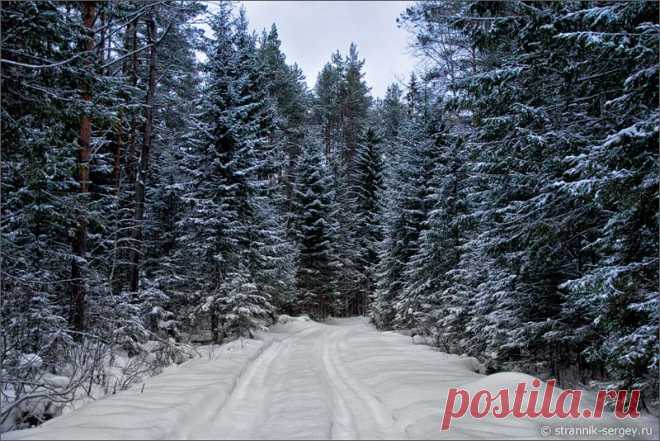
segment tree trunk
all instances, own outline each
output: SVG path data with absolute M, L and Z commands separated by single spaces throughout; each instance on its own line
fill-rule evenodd
M 112 28 L 111 26 L 113 18 L 113 8 L 114 6 L 112 2 L 108 2 L 106 5 L 106 12 L 105 16 L 106 18 L 106 23 L 108 27 L 108 35 L 105 59 L 109 61 L 111 59 L 112 49 Z M 112 67 L 108 66 L 105 73 L 108 75 L 110 74 Z
M 127 27 L 127 33 L 130 39 L 130 45 L 127 45 L 132 53 L 129 64 L 126 70 L 130 70 L 130 83 L 134 88 L 137 84 L 138 78 L 138 59 L 137 46 L 138 42 L 137 33 L 137 24 L 134 22 Z M 131 117 L 129 137 L 129 148 L 127 156 L 127 174 L 128 180 L 131 185 L 135 183 L 136 130 L 137 120 L 135 115 L 135 111 L 131 110 Z
M 139 267 L 142 248 L 145 193 L 145 183 L 148 171 L 149 159 L 152 142 L 152 137 L 154 106 L 154 97 L 156 85 L 156 24 L 152 15 L 147 20 L 148 37 L 150 46 L 149 63 L 148 86 L 145 105 L 145 119 L 142 148 L 140 156 L 138 175 L 136 180 L 135 203 L 135 216 L 134 243 L 131 262 L 132 262 L 131 270 L 130 287 L 131 291 L 136 292 L 139 287 Z
M 210 314 L 212 339 L 213 343 L 219 343 L 219 321 L 218 314 L 215 308 L 211 308 Z
M 115 139 L 114 152 L 113 156 L 114 160 L 113 167 L 113 177 L 115 189 L 118 198 L 120 194 L 121 178 L 121 165 L 124 146 L 124 124 L 125 112 L 120 110 L 118 122 L 116 124 L 114 132 Z M 132 23 L 128 25 L 124 38 L 123 45 L 123 49 L 127 52 L 131 51 L 131 39 L 134 38 L 136 24 Z M 130 61 L 124 61 L 122 64 L 122 76 L 129 77 L 131 70 Z M 108 54 L 107 59 L 110 60 L 111 54 L 111 39 L 108 40 Z M 106 74 L 109 74 L 110 70 L 109 68 Z
M 126 98 L 127 110 L 121 115 L 120 126 L 117 131 L 117 143 L 115 150 L 114 176 L 120 210 L 127 209 L 134 198 L 124 197 L 121 192 L 122 162 L 124 162 L 125 180 L 129 194 L 135 183 L 135 176 L 137 119 L 132 94 L 127 92 Z M 130 243 L 126 234 L 118 231 L 115 240 L 115 253 L 112 274 L 112 290 L 116 293 L 123 291 L 125 285 L 129 280 L 131 266 L 126 264 L 131 258 L 130 248 L 120 244 Z M 137 86 L 138 76 L 138 54 L 136 50 L 138 44 L 137 23 L 133 20 L 126 28 L 123 45 L 125 54 L 133 53 L 122 62 L 122 74 L 127 78 L 132 90 Z M 124 134 L 124 118 L 128 119 L 128 130 Z M 124 228 L 124 222 L 128 220 L 122 217 L 119 221 L 120 228 Z M 128 235 L 132 237 L 132 232 L 128 229 Z
M 72 246 L 73 253 L 76 257 L 72 263 L 71 277 L 72 281 L 71 300 L 72 305 L 71 316 L 71 327 L 78 333 L 73 337 L 80 339 L 80 332 L 84 331 L 86 302 L 86 291 L 83 266 L 86 259 L 87 249 L 87 220 L 85 207 L 79 207 L 77 211 L 77 227 Z M 91 121 L 86 108 L 81 118 L 78 156 L 77 161 L 79 190 L 82 195 L 89 193 L 89 162 L 91 154 Z M 87 65 L 90 69 L 93 65 L 94 34 L 93 29 L 96 12 L 96 2 L 82 2 L 82 13 L 83 23 L 87 33 L 86 39 L 82 49 L 86 51 Z M 90 74 L 82 86 L 82 99 L 87 103 L 91 103 L 92 99 L 91 91 Z M 82 202 L 84 204 L 85 199 L 83 195 Z
M 115 194 L 118 198 L 120 194 L 121 180 L 121 163 L 123 147 L 123 118 L 122 116 L 115 126 L 114 134 L 115 140 L 114 138 L 113 167 L 113 183 L 115 191 Z

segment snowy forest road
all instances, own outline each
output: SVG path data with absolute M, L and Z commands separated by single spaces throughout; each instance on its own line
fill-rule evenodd
M 265 439 L 269 438 L 286 439 L 296 438 L 317 439 L 405 439 L 405 429 L 399 425 L 391 410 L 358 379 L 350 371 L 344 360 L 345 352 L 341 346 L 365 328 L 358 323 L 342 321 L 342 326 L 334 325 L 314 326 L 298 332 L 280 341 L 274 341 L 248 368 L 239 381 L 234 391 L 216 415 L 191 427 L 191 431 L 178 434 L 178 438 L 201 439 L 216 439 L 220 437 L 234 439 Z
M 338 319 L 325 323 L 317 323 L 304 318 L 289 318 L 286 323 L 279 323 L 253 340 L 239 340 L 219 346 L 202 348 L 207 353 L 146 380 L 143 388 L 138 386 L 46 422 L 40 428 L 4 433 L 2 439 L 377 439 L 538 438 L 538 425 L 535 421 L 486 419 L 476 422 L 467 416 L 453 421 L 451 432 L 440 432 L 443 407 L 450 387 L 497 388 L 532 379 L 525 374 L 505 373 L 485 376 L 476 372 L 477 360 L 443 353 L 424 345 L 413 345 L 409 337 L 391 332 L 378 332 L 362 318 Z

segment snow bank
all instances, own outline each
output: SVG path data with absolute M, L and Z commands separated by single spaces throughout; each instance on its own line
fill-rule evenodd
M 168 367 L 159 375 L 146 379 L 143 384 L 91 403 L 73 412 L 50 420 L 37 428 L 10 432 L 2 434 L 2 440 L 48 439 L 59 440 L 107 439 L 167 439 L 188 438 L 187 429 L 192 422 L 208 415 L 200 415 L 200 408 L 209 413 L 217 412 L 234 389 L 241 376 L 250 364 L 255 359 L 274 342 L 304 327 L 305 320 L 294 320 L 290 325 L 276 325 L 271 332 L 259 335 L 256 340 L 240 339 L 221 345 L 208 345 L 199 348 L 199 357 L 180 364 Z
M 308 315 L 304 314 L 299 316 L 293 317 L 289 315 L 283 314 L 278 316 L 278 323 L 280 324 L 284 324 L 292 322 L 308 322 L 311 320 Z

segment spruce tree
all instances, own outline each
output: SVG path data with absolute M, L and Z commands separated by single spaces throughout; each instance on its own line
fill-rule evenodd
M 385 199 L 387 203 L 384 210 L 383 240 L 380 247 L 380 259 L 377 272 L 378 281 L 371 316 L 373 321 L 379 328 L 404 327 L 414 326 L 413 314 L 414 309 L 408 306 L 409 301 L 402 292 L 406 279 L 405 273 L 411 258 L 417 250 L 419 236 L 422 230 L 428 209 L 427 192 L 427 185 L 436 156 L 436 150 L 428 139 L 429 127 L 425 118 L 428 112 L 418 88 L 416 77 L 412 75 L 410 79 L 407 102 L 408 114 L 402 125 L 397 145 L 397 156 L 391 159 L 391 169 L 388 173 L 385 185 Z
M 294 222 L 298 246 L 296 285 L 298 292 L 298 302 L 300 310 L 321 319 L 334 313 L 335 291 L 335 262 L 333 238 L 333 197 L 329 173 L 318 144 L 310 137 L 307 145 L 299 159 L 296 175 L 294 206 Z
M 273 306 L 270 303 L 270 296 L 259 289 L 252 279 L 248 269 L 240 263 L 235 272 L 230 273 L 225 279 L 223 290 L 226 294 L 221 300 L 220 311 L 223 318 L 225 332 L 231 335 L 254 338 L 252 330 L 261 328 L 270 321 Z
M 253 251 L 254 225 L 250 223 L 254 218 L 255 209 L 253 200 L 257 192 L 251 179 L 258 183 L 267 165 L 259 154 L 264 142 L 260 134 L 263 103 L 253 101 L 255 72 L 250 64 L 254 59 L 253 39 L 247 33 L 243 17 L 239 19 L 236 27 L 229 4 L 223 3 L 211 22 L 216 38 L 209 52 L 208 79 L 200 119 L 204 136 L 196 144 L 196 159 L 190 172 L 195 184 L 186 198 L 194 207 L 185 222 L 187 233 L 184 238 L 191 256 L 204 263 L 195 269 L 200 272 L 198 288 L 207 294 L 201 310 L 209 313 L 214 339 L 219 339 L 219 310 L 228 288 L 226 277 L 235 274 L 239 265 L 249 271 L 256 270 L 255 255 Z
M 355 299 L 353 301 L 354 307 L 350 314 L 364 315 L 367 311 L 368 304 L 375 289 L 376 279 L 375 273 L 378 260 L 378 247 L 382 237 L 381 224 L 383 183 L 382 176 L 382 163 L 381 156 L 382 140 L 378 138 L 374 130 L 369 128 L 363 141 L 358 148 L 354 166 L 354 184 L 352 192 L 353 202 L 355 206 L 354 229 L 358 254 L 356 258 L 358 279 L 356 283 L 357 290 Z

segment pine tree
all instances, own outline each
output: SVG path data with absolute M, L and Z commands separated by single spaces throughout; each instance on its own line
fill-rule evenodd
M 359 146 L 363 142 L 371 104 L 370 90 L 363 78 L 364 60 L 360 60 L 355 44 L 351 44 L 348 55 L 344 57 L 337 51 L 318 76 L 316 87 L 315 123 L 318 124 L 323 135 L 326 159 L 330 167 L 336 204 L 333 217 L 336 225 L 334 247 L 337 267 L 340 268 L 335 279 L 337 292 L 336 305 L 338 314 L 355 314 L 364 303 L 365 294 L 360 287 L 364 278 L 364 265 L 360 261 L 365 251 L 362 247 L 362 241 L 356 234 L 358 226 L 353 215 L 356 209 L 355 188 L 358 183 L 354 170 L 355 160 Z
M 398 84 L 393 84 L 388 87 L 380 112 L 382 114 L 383 126 L 383 137 L 385 142 L 384 153 L 387 158 L 394 158 L 396 154 L 394 150 L 396 145 L 394 141 L 398 139 L 402 123 L 405 113 L 401 100 L 402 92 Z
M 372 320 L 379 328 L 404 327 L 414 326 L 412 315 L 415 308 L 411 308 L 407 305 L 409 300 L 402 294 L 406 278 L 405 273 L 410 260 L 417 250 L 419 236 L 428 211 L 427 196 L 427 183 L 436 158 L 432 143 L 427 139 L 429 127 L 425 120 L 427 113 L 424 103 L 419 95 L 416 77 L 412 75 L 410 80 L 407 106 L 409 110 L 408 115 L 401 128 L 400 136 L 397 142 L 397 156 L 390 159 L 392 169 L 386 174 L 385 189 L 385 198 L 388 202 L 384 209 L 383 239 L 380 249 L 380 259 L 377 272 L 378 282 L 371 314 Z
M 356 46 L 353 42 L 349 48 L 349 52 L 343 63 L 343 80 L 340 84 L 339 95 L 339 112 L 341 120 L 341 128 L 343 139 L 340 155 L 343 164 L 349 174 L 352 172 L 353 161 L 358 147 L 359 140 L 363 137 L 368 109 L 371 103 L 370 91 L 363 78 L 365 74 L 362 70 L 364 66 L 364 60 L 360 60 Z
M 220 310 L 224 323 L 224 331 L 230 335 L 254 337 L 252 330 L 261 328 L 269 321 L 273 308 L 270 302 L 270 296 L 260 291 L 255 283 L 250 277 L 250 271 L 240 263 L 235 272 L 228 274 L 225 280 L 223 290 L 226 294 L 221 301 Z
M 257 55 L 259 59 L 259 71 L 263 71 L 263 79 L 276 111 L 274 119 L 275 129 L 273 133 L 271 142 L 278 143 L 276 150 L 282 158 L 282 168 L 281 175 L 286 187 L 286 204 L 291 205 L 295 165 L 301 150 L 305 127 L 308 121 L 307 110 L 310 105 L 310 96 L 301 69 L 296 65 L 289 66 L 286 62 L 286 58 L 280 48 L 281 43 L 274 23 L 269 32 L 264 32 L 261 37 Z
M 186 235 L 182 238 L 196 262 L 204 263 L 194 268 L 199 271 L 197 289 L 213 295 L 204 302 L 203 311 L 209 312 L 214 339 L 218 339 L 219 306 L 224 296 L 225 278 L 235 272 L 241 258 L 240 250 L 245 249 L 249 244 L 246 224 L 242 221 L 249 217 L 249 203 L 250 189 L 247 180 L 254 152 L 251 144 L 241 141 L 245 129 L 243 97 L 239 94 L 244 84 L 243 72 L 239 71 L 240 56 L 237 52 L 230 5 L 223 3 L 213 18 L 212 25 L 216 38 L 209 52 L 208 72 L 209 76 L 202 105 L 202 113 L 199 118 L 204 137 L 196 143 L 196 155 L 190 171 L 194 184 L 186 198 L 193 206 L 184 223 Z
M 70 261 L 74 259 L 67 239 L 75 224 L 70 212 L 75 200 L 72 195 L 76 188 L 70 172 L 75 168 L 77 112 L 65 101 L 70 100 L 79 110 L 82 105 L 76 87 L 71 80 L 82 75 L 79 64 L 64 64 L 56 71 L 32 68 L 36 60 L 49 60 L 53 63 L 75 57 L 77 52 L 67 44 L 81 40 L 83 31 L 74 10 L 68 17 L 53 4 L 27 2 L 2 5 L 3 51 L 2 58 L 2 220 L 1 243 L 2 251 L 2 317 L 16 317 L 15 322 L 3 321 L 3 353 L 10 349 L 16 358 L 23 352 L 36 352 L 53 336 L 68 337 L 61 331 L 67 328 L 66 320 L 71 316 L 67 297 L 60 294 L 69 288 L 64 281 L 70 279 Z M 6 363 L 10 365 L 15 361 L 9 358 Z
M 335 289 L 335 261 L 333 239 L 333 198 L 330 178 L 318 144 L 309 136 L 308 145 L 303 151 L 297 167 L 294 206 L 294 224 L 298 245 L 298 253 L 296 283 L 300 310 L 321 319 L 334 313 Z
M 571 91 L 585 104 L 574 104 L 571 110 L 576 125 L 588 141 L 581 153 L 565 157 L 566 179 L 559 183 L 558 190 L 593 206 L 599 213 L 595 236 L 584 234 L 581 245 L 590 252 L 591 258 L 581 262 L 578 273 L 561 286 L 569 291 L 562 305 L 565 323 L 560 342 L 583 347 L 587 360 L 605 365 L 614 379 L 612 387 L 656 389 L 658 366 L 657 311 L 658 245 L 657 223 L 654 219 L 658 204 L 657 150 L 658 126 L 658 89 L 652 85 L 658 82 L 658 66 L 653 53 L 658 51 L 658 40 L 653 37 L 658 21 L 658 4 L 632 1 L 627 4 L 579 5 L 559 16 L 555 24 L 561 45 L 556 50 L 581 68 L 571 79 L 574 86 Z M 580 333 L 571 332 L 577 323 Z
M 340 99 L 344 74 L 344 59 L 338 51 L 332 55 L 332 60 L 324 66 L 318 76 L 315 86 L 315 93 L 317 102 L 315 108 L 315 118 L 316 122 L 322 129 L 325 156 L 330 160 L 334 160 L 340 150 L 341 136 L 341 115 L 339 109 Z
M 377 137 L 374 130 L 369 128 L 366 133 L 365 139 L 359 147 L 355 160 L 354 170 L 355 182 L 353 190 L 353 203 L 356 207 L 354 224 L 355 228 L 356 247 L 358 254 L 356 259 L 358 279 L 355 286 L 359 288 L 353 301 L 354 307 L 350 314 L 365 315 L 369 301 L 375 289 L 376 278 L 375 272 L 378 261 L 378 246 L 382 238 L 382 232 L 380 227 L 381 217 L 381 200 L 383 188 L 381 154 L 382 141 Z
M 186 320 L 189 307 L 192 299 L 188 298 L 188 287 L 182 269 L 186 267 L 186 260 L 181 254 L 179 237 L 185 234 L 179 225 L 185 214 L 186 206 L 182 198 L 184 186 L 181 182 L 181 169 L 194 132 L 196 106 L 188 97 L 199 94 L 199 65 L 195 58 L 194 47 L 196 39 L 195 31 L 189 22 L 190 18 L 199 12 L 199 5 L 189 3 L 184 7 L 160 12 L 168 15 L 162 20 L 168 20 L 171 25 L 167 33 L 161 36 L 160 49 L 158 56 L 160 69 L 159 90 L 155 97 L 157 104 L 154 119 L 154 136 L 145 195 L 144 253 L 142 261 L 143 305 L 142 309 L 156 334 L 164 337 L 176 334 Z
M 426 199 L 427 215 L 418 239 L 415 254 L 411 257 L 405 273 L 405 283 L 398 317 L 406 323 L 413 325 L 422 333 L 431 335 L 437 345 L 449 350 L 451 344 L 457 345 L 462 337 L 464 321 L 467 314 L 465 296 L 457 288 L 453 275 L 459 263 L 466 227 L 464 218 L 465 214 L 464 171 L 465 158 L 461 140 L 453 140 L 447 135 L 445 126 L 441 125 L 433 136 L 433 147 L 426 155 L 433 161 L 426 185 L 428 192 Z
M 296 255 L 295 245 L 287 234 L 284 216 L 280 212 L 276 206 L 268 201 L 257 208 L 255 223 L 258 234 L 256 241 L 257 269 L 254 273 L 255 282 L 258 289 L 269 296 L 270 300 L 277 312 L 282 313 L 295 311 L 296 295 L 295 291 Z

